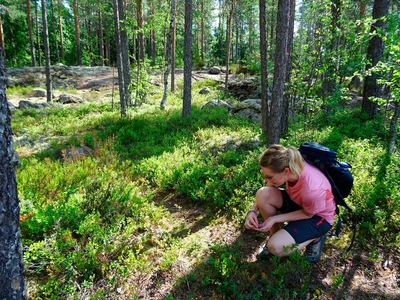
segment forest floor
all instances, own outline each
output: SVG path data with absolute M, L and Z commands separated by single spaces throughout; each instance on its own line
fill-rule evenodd
M 335 245 L 334 238 L 328 238 L 320 262 L 312 266 L 309 286 L 314 290 L 320 290 L 318 299 L 400 299 L 400 268 L 399 263 L 400 251 L 385 245 L 376 245 L 372 248 L 366 243 L 361 243 L 358 236 L 353 250 L 347 256 L 340 258 L 335 257 L 341 252 Z M 266 240 L 265 236 L 245 229 L 242 224 L 237 224 L 221 217 L 210 222 L 201 222 L 209 213 L 206 208 L 195 206 L 189 201 L 182 200 L 174 194 L 159 196 L 158 203 L 170 211 L 171 224 L 184 222 L 192 233 L 198 233 L 202 244 L 210 244 L 221 243 L 229 245 L 237 245 L 249 264 L 261 272 L 268 272 L 272 269 L 268 263 L 256 261 L 256 254 Z M 201 291 L 201 284 L 188 283 L 183 286 L 176 288 L 176 277 L 165 272 L 152 274 L 145 278 L 141 278 L 140 289 L 141 299 L 163 299 L 168 295 L 173 295 L 174 299 L 187 299 L 192 295 L 202 295 L 194 299 L 221 299 L 205 290 L 203 295 Z M 95 74 L 82 78 L 82 83 L 78 89 L 78 94 L 84 95 L 90 92 L 95 86 L 101 86 L 100 93 L 109 93 L 116 79 L 116 72 L 99 76 Z M 216 75 L 201 72 L 193 74 L 194 80 L 213 79 L 223 81 L 226 74 Z M 190 274 L 192 266 L 181 263 L 179 267 L 180 274 Z M 162 73 L 153 78 L 162 86 Z M 184 73 L 178 72 L 175 80 L 182 80 Z M 17 106 L 19 100 L 10 98 L 10 102 Z M 46 99 L 35 99 L 37 103 Z M 344 224 L 345 231 L 347 226 Z
M 311 296 L 306 299 L 400 299 L 400 267 L 398 261 L 400 256 L 399 249 L 393 249 L 384 245 L 369 247 L 363 246 L 356 239 L 355 246 L 348 254 L 341 257 L 337 257 L 342 251 L 333 237 L 328 237 L 324 247 L 324 251 L 320 261 L 312 266 L 309 284 L 309 289 L 316 291 L 317 298 Z M 257 261 L 256 255 L 268 238 L 255 232 L 246 229 L 240 224 L 228 221 L 222 217 L 218 220 L 199 228 L 199 220 L 207 214 L 207 210 L 200 207 L 194 207 L 191 203 L 169 194 L 159 201 L 171 212 L 172 223 L 184 219 L 192 232 L 201 231 L 202 243 L 212 244 L 217 243 L 232 245 L 237 245 L 248 263 L 252 265 L 249 269 L 255 270 L 261 273 L 273 274 L 274 265 L 264 261 Z M 144 288 L 151 297 L 145 299 L 164 299 L 175 283 L 170 281 L 168 275 L 154 274 L 154 277 L 149 280 Z M 173 290 L 174 299 L 188 299 L 188 295 L 199 294 L 193 291 L 203 288 L 199 285 Z M 298 277 L 304 275 L 299 270 L 299 274 L 293 273 L 287 283 L 294 284 L 303 280 Z M 345 223 L 342 228 L 348 233 L 342 233 L 340 237 L 347 241 L 341 241 L 349 246 L 349 240 L 344 237 L 349 235 L 350 228 Z M 160 281 L 157 290 L 152 290 L 155 278 Z M 203 298 L 194 299 L 219 299 L 218 297 L 213 298 L 212 294 L 208 294 Z M 191 270 L 180 270 L 184 274 L 188 274 Z

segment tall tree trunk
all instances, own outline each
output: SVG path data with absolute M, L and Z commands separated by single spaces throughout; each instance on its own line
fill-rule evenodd
M 57 62 L 60 62 L 60 58 L 58 48 L 58 44 L 56 31 L 55 20 L 55 16 L 54 9 L 53 0 L 50 0 L 50 6 L 52 15 L 51 16 L 51 21 L 53 32 L 55 46 L 55 50 L 57 59 Z
M 167 40 L 166 44 L 167 48 L 167 68 L 164 74 L 164 92 L 162 100 L 160 106 L 161 109 L 164 109 L 168 94 L 168 78 L 170 73 L 172 61 L 172 36 L 174 31 L 175 25 L 175 0 L 171 0 L 171 8 L 170 25 L 169 30 L 167 36 Z
M 138 43 L 138 57 L 136 81 L 137 81 L 138 85 L 141 79 L 141 68 L 142 64 L 144 67 L 145 59 L 145 46 L 143 30 L 143 13 L 142 0 L 136 0 L 136 17 L 137 21 Z M 137 88 L 136 93 L 136 98 L 138 98 L 138 94 L 139 92 Z
M 176 47 L 176 26 L 173 27 L 173 28 L 171 40 L 171 47 L 172 45 L 171 52 L 171 91 L 174 92 L 175 90 L 175 65 Z M 176 15 L 176 9 L 175 7 L 174 16 Z
M 291 79 L 292 65 L 293 40 L 294 31 L 295 9 L 296 3 L 295 5 L 295 0 L 290 0 L 289 14 L 288 27 L 287 50 L 287 57 L 286 70 L 285 83 L 287 83 L 285 86 L 285 91 L 283 99 L 283 111 L 281 123 L 281 133 L 287 133 L 289 128 L 289 99 L 290 101 L 289 84 Z
M 205 34 L 205 16 L 204 1 L 206 0 L 201 0 L 201 28 L 200 45 L 201 57 L 203 64 L 205 59 L 204 52 Z
M 4 58 L 6 54 L 5 53 L 5 49 L 4 36 L 4 32 L 2 23 L 3 23 L 1 16 L 1 13 L 0 16 L 0 46 L 2 50 L 3 48 Z
M 38 63 L 40 67 L 42 65 L 41 56 L 40 36 L 39 21 L 38 3 L 38 1 L 35 1 L 35 16 L 36 34 L 37 45 L 38 59 Z
M 99 52 L 100 62 L 100 66 L 104 66 L 104 43 L 102 17 L 102 11 L 100 3 L 100 0 L 97 1 L 98 9 L 98 23 L 99 41 Z
M 143 13 L 142 0 L 138 0 L 136 1 L 137 19 L 138 28 L 139 48 L 139 61 L 141 61 L 143 65 L 145 61 L 145 47 L 143 29 Z
M 78 5 L 77 0 L 74 0 L 73 5 L 74 20 L 75 32 L 76 49 L 77 53 L 77 63 L 78 65 L 82 65 L 82 57 L 80 39 L 80 29 L 79 24 Z
M 191 103 L 192 99 L 191 90 L 192 90 L 191 85 L 192 79 L 191 81 L 192 69 L 192 40 L 193 36 L 192 31 L 192 16 L 193 12 L 192 7 L 192 0 L 185 0 L 185 15 L 184 52 L 184 83 L 183 102 L 182 117 L 185 118 L 191 114 Z
M 225 95 L 227 96 L 229 92 L 228 90 L 229 86 L 229 67 L 230 54 L 231 40 L 232 28 L 231 30 L 234 8 L 234 0 L 230 0 L 229 17 L 228 15 L 227 21 L 226 42 L 226 51 L 225 64 L 226 68 L 225 79 Z
M 105 62 L 106 66 L 112 66 L 111 55 L 110 39 L 107 35 L 106 37 L 105 42 Z
M 151 54 L 152 60 L 151 65 L 154 66 L 156 65 L 156 32 L 153 28 L 153 30 L 151 30 L 151 35 L 150 39 L 151 45 Z
M 260 47 L 261 69 L 261 95 L 262 127 L 262 132 L 265 137 L 267 137 L 268 127 L 269 114 L 268 97 L 268 71 L 267 50 L 268 46 L 267 42 L 266 21 L 266 0 L 259 0 L 259 11 L 260 33 Z
M 133 60 L 134 64 L 135 63 L 138 61 L 137 46 L 137 36 L 135 32 L 136 32 L 136 28 L 135 24 L 133 24 L 132 29 L 132 44 L 131 53 Z
M 47 15 L 46 4 L 46 0 L 41 0 L 42 10 L 43 35 L 44 47 L 45 60 L 46 68 L 45 66 L 46 76 L 46 86 L 47 98 L 47 102 L 52 102 L 52 84 L 50 68 L 51 66 L 50 56 L 49 39 L 48 32 Z
M 268 132 L 268 144 L 272 144 L 279 143 L 281 130 L 281 120 L 283 105 L 284 81 L 285 83 L 287 57 L 286 53 L 287 49 L 288 29 L 289 12 L 290 0 L 278 0 L 277 26 L 276 33 L 275 62 L 274 60 L 274 73 L 272 94 L 271 109 Z
M 248 40 L 248 55 L 251 56 L 253 52 L 253 39 L 252 34 L 254 29 L 253 20 L 253 6 L 251 6 L 249 20 Z
M 29 33 L 30 44 L 30 48 L 32 61 L 31 65 L 34 67 L 36 66 L 35 51 L 33 34 L 32 21 L 30 5 L 30 0 L 26 0 L 27 12 L 27 21 Z M 1 18 L 0 21 L 1 23 Z M 2 46 L 3 48 L 3 45 Z
M 335 90 L 337 77 L 336 70 L 336 65 L 332 58 L 334 57 L 338 57 L 337 53 L 339 44 L 340 33 L 341 31 L 338 27 L 340 26 L 339 21 L 341 14 L 341 8 L 342 0 L 331 0 L 331 13 L 332 17 L 330 27 L 330 32 L 331 36 L 327 51 L 326 52 L 326 58 L 328 66 L 327 70 L 324 75 L 324 78 L 322 82 L 322 94 L 324 99 Z
M 383 18 L 388 16 L 389 5 L 390 1 L 388 0 L 375 0 L 373 8 L 373 19 L 376 20 L 371 26 L 371 33 L 372 37 L 369 41 L 369 44 L 367 52 L 367 70 L 375 66 L 381 59 L 383 55 L 384 45 L 382 37 L 386 28 L 386 22 Z M 364 85 L 362 107 L 362 111 L 367 113 L 371 118 L 378 114 L 378 104 L 370 100 L 370 97 L 381 97 L 381 86 L 377 83 L 378 75 L 375 71 L 369 76 L 365 76 Z
M 276 28 L 276 24 L 278 21 L 275 22 L 275 15 L 274 13 L 276 4 L 275 6 L 276 1 L 274 0 L 272 0 L 272 2 L 270 5 L 271 9 L 270 18 L 270 38 L 269 53 L 270 61 L 273 61 L 274 59 L 274 54 L 275 46 L 276 46 L 274 42 L 276 33 L 275 32 Z
M 16 153 L 13 147 L 11 121 L 11 113 L 8 104 L 5 90 L 6 80 L 4 55 L 2 49 L 0 49 L 0 177 L 0 192 L 1 196 L 0 207 L 0 293 L 0 299 L 9 299 L 22 300 L 27 299 L 26 289 L 24 275 L 24 270 L 21 237 L 19 219 L 20 221 L 20 211 L 15 170 L 15 166 L 17 162 Z
M 240 27 L 241 24 L 238 19 L 238 15 L 236 14 L 235 13 L 234 19 L 234 23 L 235 30 L 233 30 L 233 26 L 231 24 L 231 33 L 232 35 L 234 31 L 235 33 L 235 45 L 232 45 L 232 61 L 236 62 L 234 63 L 239 63 L 240 57 L 240 51 L 241 53 L 240 45 L 242 40 L 241 39 L 241 33 L 242 31 Z M 233 51 L 233 46 L 235 46 L 235 51 Z
M 59 31 L 60 39 L 61 61 L 63 61 L 64 63 L 65 58 L 64 47 L 63 32 L 62 19 L 61 14 L 61 10 L 62 0 L 58 0 L 58 17 Z
M 151 65 L 154 66 L 155 66 L 156 62 L 156 30 L 153 28 L 150 32 L 150 56 L 152 59 Z M 150 13 L 153 17 L 155 14 L 154 3 L 152 0 L 150 3 Z M 153 22 L 154 24 L 154 21 Z
M 124 0 L 118 0 L 119 18 L 121 26 L 120 24 L 121 48 L 123 63 L 123 74 L 124 78 L 123 82 L 124 86 L 124 101 L 126 106 L 131 105 L 131 98 L 129 88 L 131 82 L 130 73 L 129 47 L 127 29 L 126 25 L 125 8 Z
M 124 77 L 124 73 L 123 68 L 124 68 L 122 52 L 122 47 L 120 27 L 119 4 L 119 0 L 113 0 L 114 8 L 114 22 L 115 30 L 116 50 L 117 62 L 118 76 L 119 86 L 120 102 L 121 114 L 124 118 L 126 115 L 125 91 Z
M 366 19 L 366 13 L 367 5 L 369 2 L 369 0 L 360 0 L 359 16 L 358 17 L 360 21 L 358 24 L 356 32 L 357 32 L 357 34 L 361 33 L 363 31 L 364 23 Z M 359 48 L 360 53 L 362 53 L 363 49 L 363 45 L 361 42 Z
M 399 101 L 395 101 L 394 104 L 395 108 L 393 114 L 390 125 L 389 135 L 388 150 L 389 153 L 393 153 L 395 148 L 397 137 L 397 132 L 398 120 L 400 116 L 400 103 Z

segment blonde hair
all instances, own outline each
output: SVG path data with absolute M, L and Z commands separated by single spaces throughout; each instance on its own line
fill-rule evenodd
M 292 172 L 299 176 L 304 167 L 304 162 L 302 157 L 298 149 L 291 146 L 287 147 L 287 148 L 279 144 L 274 144 L 267 148 L 262 154 L 259 160 L 260 165 L 263 167 L 269 168 L 272 172 L 277 173 L 283 172 L 286 167 L 289 167 Z

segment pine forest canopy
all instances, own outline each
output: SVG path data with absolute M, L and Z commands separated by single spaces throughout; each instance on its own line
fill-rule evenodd
M 373 1 L 335 0 L 315 0 L 313 1 L 297 1 L 295 45 L 293 51 L 299 66 L 313 63 L 309 54 L 314 52 L 319 54 L 319 69 L 324 67 L 324 62 L 334 57 L 342 60 L 336 62 L 340 67 L 338 76 L 349 75 L 362 69 L 363 58 L 366 54 L 368 35 L 372 17 Z M 61 63 L 68 65 L 77 65 L 76 38 L 75 32 L 78 27 L 81 47 L 82 64 L 95 66 L 102 63 L 115 65 L 115 48 L 112 1 L 89 0 L 85 1 L 63 0 L 46 0 L 47 6 L 51 60 L 52 64 Z M 2 37 L 7 57 L 7 67 L 31 66 L 34 55 L 36 66 L 44 65 L 41 7 L 40 1 L 15 0 L 1 0 Z M 126 1 L 127 27 L 132 60 L 138 56 L 137 38 L 140 31 L 144 33 L 146 58 L 160 66 L 164 64 L 165 37 L 168 27 L 168 18 L 170 2 L 161 0 L 149 1 L 142 1 Z M 193 4 L 193 54 L 197 65 L 225 64 L 226 22 L 228 15 L 227 1 L 223 0 L 195 0 Z M 236 0 L 232 28 L 232 41 L 231 62 L 244 64 L 256 69 L 259 62 L 258 46 L 260 38 L 259 33 L 258 1 L 250 0 Z M 270 55 L 268 60 L 272 61 L 275 39 L 277 0 L 266 1 L 267 35 Z M 184 1 L 180 0 L 176 2 L 177 18 L 177 66 L 183 66 L 183 37 Z M 334 31 L 339 31 L 341 36 L 336 53 L 332 53 L 328 50 Z M 335 30 L 330 27 L 333 19 L 331 4 L 342 6 Z M 137 2 L 141 2 L 143 9 L 143 28 L 138 27 L 136 15 Z M 393 1 L 389 16 L 394 22 L 398 17 L 398 1 Z M 33 56 L 30 47 L 31 41 L 33 46 Z M 390 30 L 400 30 L 394 26 Z M 32 36 L 28 33 L 32 27 Z M 78 26 L 73 22 L 78 19 Z M 102 38 L 98 35 L 102 31 Z

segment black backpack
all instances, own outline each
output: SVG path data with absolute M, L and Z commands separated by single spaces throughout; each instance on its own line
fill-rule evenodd
M 349 205 L 345 201 L 345 199 L 350 193 L 353 187 L 354 179 L 350 171 L 351 165 L 347 163 L 337 161 L 336 153 L 334 150 L 314 142 L 305 142 L 300 145 L 299 150 L 304 160 L 309 163 L 317 167 L 327 178 L 331 184 L 333 196 L 336 203 L 336 212 L 338 216 L 338 221 L 335 232 L 331 236 L 338 236 L 340 232 L 342 224 L 342 220 L 340 216 L 339 205 L 344 207 L 353 215 L 353 237 L 350 245 L 345 252 L 349 252 L 352 247 L 355 239 L 356 231 L 356 215 Z

